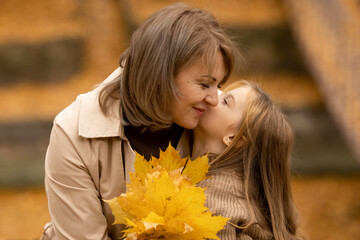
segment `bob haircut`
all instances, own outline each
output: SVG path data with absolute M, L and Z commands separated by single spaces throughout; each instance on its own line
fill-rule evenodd
M 128 49 L 124 51 L 120 58 L 120 67 L 122 67 L 122 74 L 107 85 L 100 91 L 99 103 L 103 112 L 108 115 L 108 106 L 110 98 L 120 98 L 121 106 L 121 121 L 125 124 L 129 124 L 135 127 L 141 127 L 148 128 L 153 131 L 169 127 L 173 122 L 169 110 L 173 101 L 178 98 L 179 94 L 174 79 L 177 73 L 185 66 L 200 58 L 207 64 L 210 74 L 216 63 L 216 55 L 220 52 L 223 58 L 226 72 L 221 84 L 226 82 L 234 68 L 235 57 L 239 55 L 234 44 L 219 25 L 213 15 L 200 9 L 191 7 L 182 3 L 177 3 L 168 6 L 155 13 L 139 26 L 132 36 Z

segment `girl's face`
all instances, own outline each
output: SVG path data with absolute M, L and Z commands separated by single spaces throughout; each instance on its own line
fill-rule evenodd
M 209 109 L 203 116 L 200 120 L 198 125 L 195 130 L 195 131 L 199 132 L 208 138 L 217 140 L 223 140 L 225 137 L 234 136 L 237 130 L 240 125 L 248 94 L 251 88 L 247 86 L 243 86 L 222 94 L 219 98 L 219 103 L 217 106 L 209 108 Z
M 200 58 L 192 63 L 182 68 L 179 73 L 175 77 L 175 82 L 180 94 L 178 98 L 174 100 L 170 113 L 175 123 L 187 129 L 192 129 L 196 127 L 200 119 L 208 110 L 210 106 L 215 107 L 218 103 L 218 97 L 217 90 L 218 86 L 225 76 L 225 69 L 222 55 L 219 51 L 216 58 L 216 63 L 213 71 L 208 71 L 207 62 Z

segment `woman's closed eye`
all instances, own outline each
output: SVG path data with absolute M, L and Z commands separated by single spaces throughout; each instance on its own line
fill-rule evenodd
M 201 87 L 204 88 L 208 88 L 211 86 L 207 83 L 200 83 Z

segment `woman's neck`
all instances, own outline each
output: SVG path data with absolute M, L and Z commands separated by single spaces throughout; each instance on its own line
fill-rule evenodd
M 194 138 L 192 150 L 192 154 L 191 158 L 193 159 L 208 153 L 220 154 L 224 151 L 226 147 L 224 143 L 223 143 L 221 139 L 214 139 L 204 134 L 203 134 L 195 129 L 194 132 Z
M 146 160 L 150 160 L 151 156 L 159 158 L 159 149 L 165 151 L 168 146 L 170 142 L 173 147 L 176 148 L 184 129 L 178 125 L 174 124 L 170 128 L 164 129 L 154 132 L 147 129 L 144 132 L 144 129 L 139 127 L 133 127 L 129 125 L 124 126 L 125 134 L 129 141 L 132 148 L 137 152 L 144 156 Z

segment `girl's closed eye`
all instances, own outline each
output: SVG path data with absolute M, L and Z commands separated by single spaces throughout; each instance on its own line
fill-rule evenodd
M 228 105 L 228 100 L 227 102 L 226 98 L 223 98 L 223 103 L 226 105 Z

